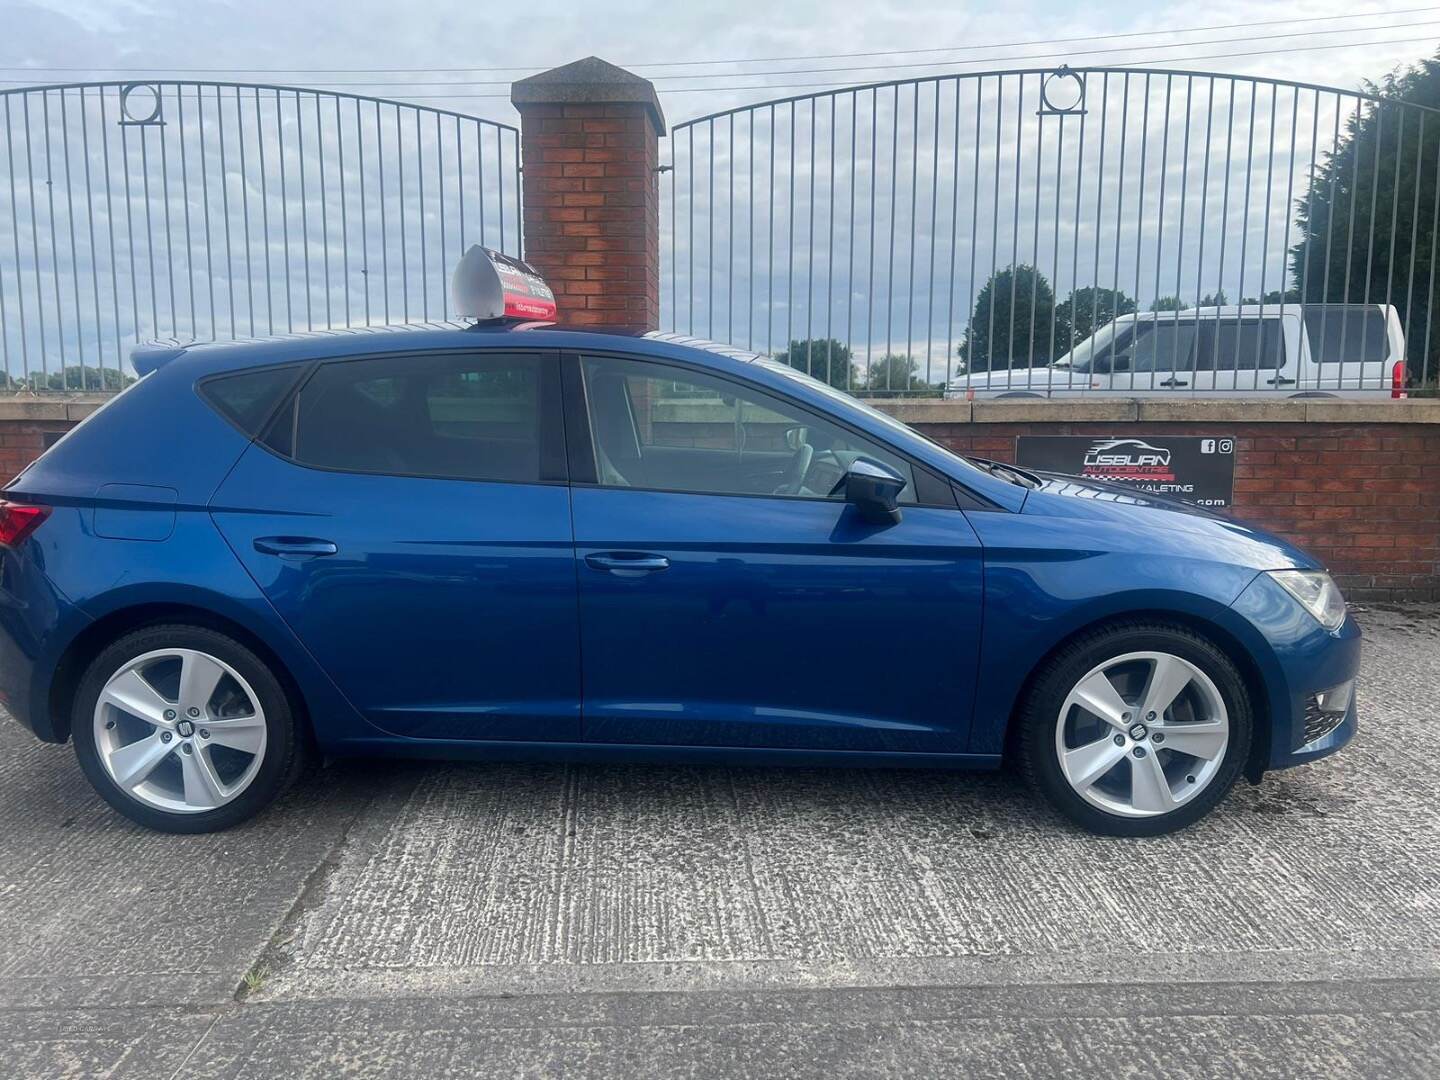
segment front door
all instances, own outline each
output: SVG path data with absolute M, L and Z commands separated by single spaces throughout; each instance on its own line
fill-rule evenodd
M 417 738 L 576 741 L 580 736 L 576 589 L 556 354 L 475 352 L 339 360 L 319 365 L 264 438 L 248 450 L 212 500 L 212 515 L 235 553 L 306 647 L 361 713 L 384 731 Z
M 580 357 L 581 372 L 596 483 L 573 488 L 586 740 L 612 743 L 940 752 L 964 752 L 971 714 L 981 613 L 981 552 L 975 535 L 959 509 L 917 505 L 914 466 L 882 446 L 799 406 L 750 386 L 682 366 L 614 357 Z M 851 462 L 861 455 L 877 459 L 908 477 L 901 523 L 882 527 L 870 524 L 830 492 Z

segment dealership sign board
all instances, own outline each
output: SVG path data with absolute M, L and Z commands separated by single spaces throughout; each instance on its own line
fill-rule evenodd
M 1018 436 L 1017 441 L 1017 463 L 1023 467 L 1105 481 L 1149 493 L 1176 498 L 1205 507 L 1219 508 L 1231 505 L 1234 473 L 1235 441 L 1232 437 L 1154 436 L 1142 438 L 1096 438 L 1081 436 Z

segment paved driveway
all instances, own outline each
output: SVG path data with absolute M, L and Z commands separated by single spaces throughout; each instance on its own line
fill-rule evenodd
M 974 1075 L 1084 1071 L 1433 1076 L 1440 1052 L 1440 721 L 1440 611 L 1368 610 L 1362 734 L 1345 755 L 1238 790 L 1218 815 L 1182 835 L 1141 842 L 1092 838 L 1069 829 L 1005 778 L 934 772 L 348 763 L 324 771 L 253 825 L 211 837 L 157 837 L 124 823 L 88 792 L 67 748 L 40 747 L 7 719 L 0 723 L 0 1037 L 12 1075 L 330 1076 L 343 1066 L 361 1075 Z

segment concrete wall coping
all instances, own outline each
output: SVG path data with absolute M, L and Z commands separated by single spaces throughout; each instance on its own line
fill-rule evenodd
M 870 399 L 870 404 L 909 424 L 1185 422 L 1370 424 L 1377 423 L 1440 424 L 1440 399 L 1373 400 L 1315 399 L 1258 400 L 1250 399 L 1170 400 L 1118 398 L 1044 400 L 998 400 Z M 74 422 L 84 418 L 114 396 L 103 392 L 0 398 L 0 421 L 41 421 Z
M 83 419 L 113 397 L 113 393 L 76 393 L 0 398 L 0 421 L 40 421 L 73 422 Z
M 870 403 L 908 424 L 1192 422 L 1237 423 L 1440 424 L 1440 399 L 1370 400 L 1323 399 L 1256 400 L 1251 398 L 1170 400 L 1166 399 L 1108 398 L 991 400 L 872 399 Z

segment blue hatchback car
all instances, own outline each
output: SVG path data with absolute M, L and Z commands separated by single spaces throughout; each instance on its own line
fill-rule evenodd
M 500 325 L 316 333 L 271 341 L 138 350 L 140 380 L 71 432 L 7 486 L 0 520 L 0 701 L 43 741 L 74 742 L 80 765 L 99 793 L 124 815 L 153 828 L 188 833 L 232 826 L 267 806 L 314 753 L 445 758 L 627 760 L 994 768 L 1009 760 L 1069 819 L 1099 833 L 1157 835 L 1194 821 L 1217 804 L 1236 780 L 1326 756 L 1353 736 L 1359 633 L 1333 583 L 1313 559 L 1272 536 L 1190 507 L 1099 484 L 959 457 L 861 402 L 773 361 L 692 340 Z

